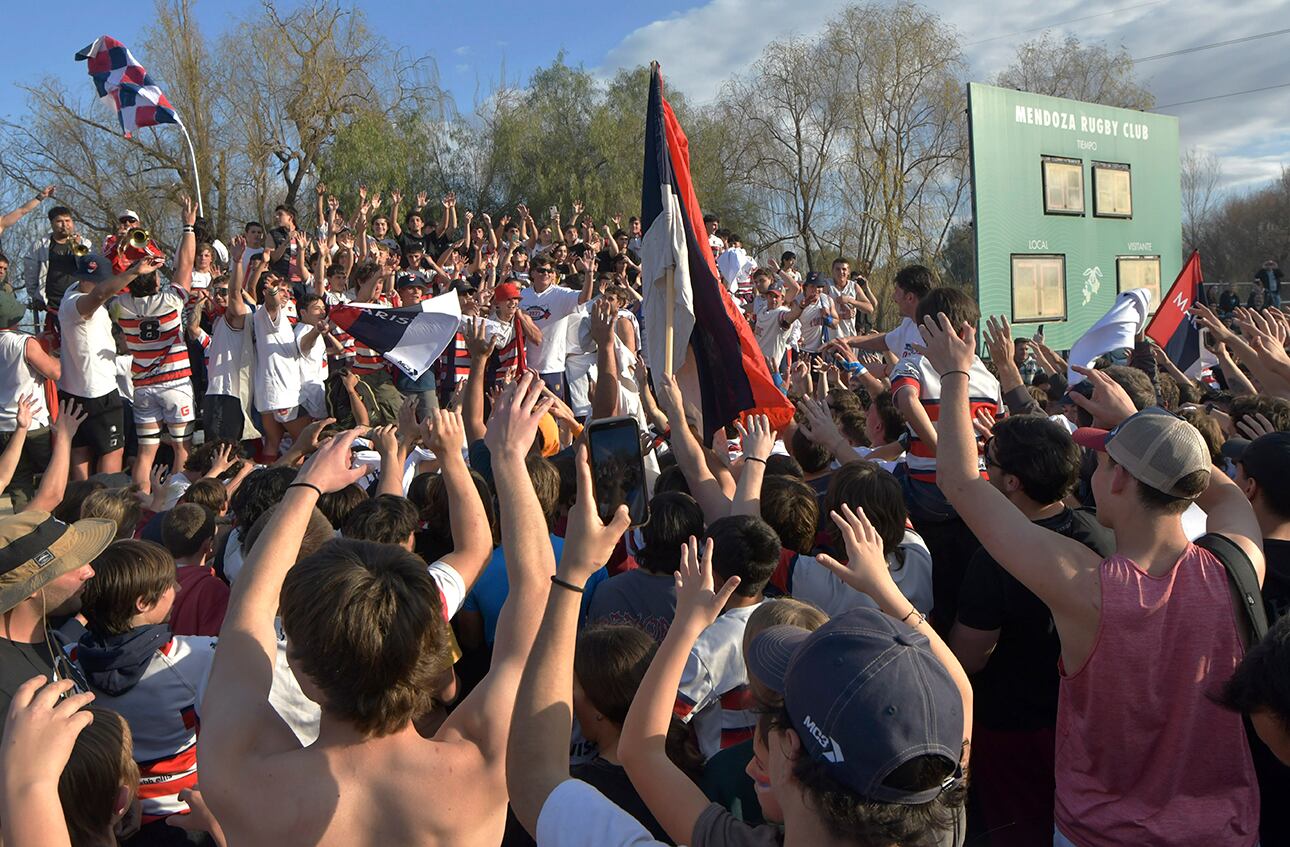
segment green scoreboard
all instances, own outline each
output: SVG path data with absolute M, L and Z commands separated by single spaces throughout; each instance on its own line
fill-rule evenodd
M 1057 350 L 1066 349 L 1112 306 L 1118 291 L 1141 287 L 1152 291 L 1152 312 L 1182 266 L 1178 123 L 1176 118 L 971 83 L 968 92 L 978 301 L 983 315 L 1007 315 L 1017 336 L 1031 336 L 1042 324 L 1047 344 Z

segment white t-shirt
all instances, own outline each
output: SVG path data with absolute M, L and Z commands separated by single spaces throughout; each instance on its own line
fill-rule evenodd
M 836 307 L 838 313 L 839 333 L 843 335 L 854 335 L 856 330 L 856 307 L 844 305 L 838 301 Z M 849 280 L 841 287 L 831 283 L 829 290 L 830 295 L 835 301 L 842 296 L 858 299 L 856 282 Z
M 303 336 L 314 328 L 304 323 L 299 323 L 294 328 L 296 344 L 299 355 L 300 378 L 302 384 L 313 384 L 320 385 L 325 383 L 328 376 L 328 368 L 325 341 L 321 333 L 317 334 L 311 347 L 306 351 L 303 342 Z
M 828 309 L 832 301 L 826 294 L 820 294 L 814 302 L 803 310 L 799 319 L 801 327 L 801 337 L 800 346 L 803 351 L 814 353 L 818 353 L 824 343 L 823 336 Z
M 0 332 L 0 432 L 12 432 L 16 430 L 16 418 L 19 397 L 30 395 L 33 399 L 32 410 L 33 414 L 32 429 L 46 427 L 51 422 L 46 404 L 42 378 L 25 359 L 26 345 L 32 336 L 14 331 Z
M 540 346 L 530 341 L 526 342 L 527 365 L 541 374 L 563 373 L 566 350 L 566 338 L 565 319 L 575 311 L 579 304 L 580 292 L 553 284 L 540 294 L 532 288 L 526 288 L 521 293 L 519 308 L 525 312 L 544 335 Z
M 913 344 L 923 345 L 923 339 L 914 320 L 906 316 L 897 327 L 887 333 L 885 337 L 888 349 L 900 360 L 914 352 Z
M 88 399 L 105 396 L 117 388 L 116 377 L 116 344 L 112 332 L 112 321 L 105 307 L 99 307 L 87 318 L 81 317 L 75 303 L 86 295 L 73 286 L 64 295 L 59 308 L 62 373 L 58 383 L 60 390 L 72 395 Z
M 762 354 L 771 362 L 772 369 L 778 367 L 784 356 L 787 349 L 789 336 L 792 330 L 791 324 L 786 329 L 782 323 L 782 317 L 790 311 L 786 305 L 770 310 L 763 300 L 755 309 L 755 324 L 754 333 Z
M 239 396 L 239 387 L 242 381 L 242 369 L 246 364 L 244 350 L 246 336 L 244 317 L 243 329 L 236 329 L 228 323 L 226 316 L 222 315 L 215 319 L 210 334 L 202 341 L 205 347 L 208 381 L 206 394 L 213 396 Z
M 297 360 L 296 337 L 285 310 L 279 310 L 276 322 L 272 320 L 264 307 L 259 307 L 252 315 L 257 361 L 254 384 L 256 410 L 266 412 L 295 407 L 300 403 L 300 370 Z
M 115 386 L 123 399 L 132 403 L 134 399 L 134 388 L 132 376 L 133 364 L 133 356 L 128 353 L 115 356 Z
M 792 593 L 794 597 L 814 604 L 831 617 L 862 607 L 877 608 L 873 600 L 865 594 L 854 589 L 810 556 L 799 556 L 792 571 Z M 932 558 L 921 536 L 907 529 L 899 546 L 903 556 L 903 564 L 895 555 L 888 557 L 889 570 L 894 581 L 906 599 L 921 613 L 929 612 L 932 605 Z
M 536 843 L 541 847 L 662 847 L 663 842 L 656 841 L 638 820 L 611 801 L 590 784 L 571 778 L 561 783 L 548 795 L 541 809 L 537 823 Z

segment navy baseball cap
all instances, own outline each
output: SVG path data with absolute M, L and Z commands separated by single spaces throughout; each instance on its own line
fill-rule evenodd
M 418 287 L 425 289 L 429 289 L 429 284 L 424 274 L 417 271 L 405 271 L 397 274 L 395 280 L 395 288 Z
M 1290 432 L 1277 431 L 1263 435 L 1252 441 L 1241 439 L 1231 439 L 1224 446 L 1224 454 L 1242 466 L 1247 477 L 1256 480 L 1260 485 L 1280 490 L 1290 484 Z
M 804 283 L 805 286 L 809 286 L 826 287 L 829 283 L 829 278 L 817 271 L 810 271 L 806 276 Z
M 783 695 L 787 712 L 807 754 L 825 766 L 829 775 L 866 799 L 910 806 L 930 802 L 958 778 L 965 720 L 961 695 L 948 671 L 932 653 L 927 637 L 873 608 L 859 608 L 835 617 L 813 633 L 787 624 L 768 628 L 751 640 L 746 659 L 750 671 L 760 682 Z M 891 786 L 886 782 L 893 772 L 914 759 L 927 755 L 944 757 L 952 776 L 940 784 L 918 790 Z
M 111 262 L 101 254 L 93 252 L 77 257 L 76 261 L 77 269 L 74 275 L 76 279 L 97 283 L 109 279 L 114 275 Z

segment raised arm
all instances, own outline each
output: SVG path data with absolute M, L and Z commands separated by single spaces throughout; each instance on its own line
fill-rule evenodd
M 248 556 L 231 594 L 206 692 L 201 706 L 202 726 L 197 753 L 202 762 L 202 786 L 205 797 L 221 820 L 241 818 L 246 805 L 248 773 L 263 774 L 258 762 L 297 743 L 268 703 L 277 652 L 275 620 L 283 580 L 297 559 L 303 537 L 320 493 L 335 492 L 358 480 L 365 471 L 363 466 L 351 467 L 351 444 L 362 431 L 357 429 L 335 436 L 322 446 L 291 483 Z
M 51 185 L 44 188 L 35 196 L 13 211 L 0 217 L 0 233 L 14 225 L 24 216 L 39 206 L 41 202 L 51 196 L 55 187 Z
M 597 377 L 592 398 L 592 418 L 612 417 L 617 413 L 619 397 L 619 361 L 616 348 L 614 327 L 616 312 L 609 301 L 603 299 L 597 302 L 590 317 L 592 338 L 597 342 Z
M 238 236 L 233 239 L 233 244 L 230 254 L 230 269 L 229 286 L 226 311 L 224 317 L 229 326 L 237 331 L 242 329 L 246 317 L 251 312 L 244 296 L 244 287 L 245 271 L 241 260 L 245 250 L 245 237 Z
M 692 494 L 703 510 L 705 522 L 709 523 L 730 514 L 731 504 L 730 497 L 710 470 L 699 442 L 690 431 L 684 411 L 683 398 L 673 376 L 665 374 L 657 378 L 659 403 L 669 420 L 671 433 L 670 444 Z
M 476 582 L 490 560 L 493 552 L 491 531 L 485 509 L 463 454 L 464 428 L 461 412 L 439 409 L 424 421 L 426 443 L 439 460 L 448 500 L 453 551 L 443 556 L 442 561 L 452 567 L 468 588 Z
M 61 402 L 59 418 L 51 426 L 51 458 L 35 494 L 24 510 L 37 510 L 51 512 L 62 503 L 69 477 L 72 443 L 74 437 L 87 415 L 75 400 L 68 399 Z
M 70 847 L 71 842 L 59 793 L 60 778 L 71 756 L 76 739 L 93 721 L 93 713 L 83 710 L 95 698 L 93 693 L 72 692 L 73 680 L 67 679 L 47 684 L 43 677 L 37 676 L 26 681 L 14 692 L 4 729 L 3 743 L 0 747 L 0 815 L 5 827 L 5 843 L 11 847 Z
M 842 564 L 826 554 L 817 556 L 817 561 L 853 588 L 869 596 L 883 613 L 906 623 L 928 638 L 931 651 L 951 675 L 963 701 L 964 733 L 964 764 L 970 747 L 972 720 L 973 694 L 968 676 L 951 650 L 927 620 L 905 597 L 894 581 L 884 554 L 882 539 L 862 509 L 855 511 L 844 503 L 841 511 L 832 512 L 830 517 L 841 532 L 847 552 L 847 564 Z
M 576 457 L 578 497 L 572 509 L 561 559 L 548 593 L 539 636 L 525 666 L 517 692 L 506 758 L 507 787 L 514 813 L 528 832 L 536 836 L 537 819 L 548 796 L 559 784 L 569 778 L 569 750 L 572 715 L 573 666 L 577 626 L 584 584 L 609 559 L 617 542 L 631 522 L 626 506 L 620 506 L 608 526 L 598 519 L 585 445 L 578 448 Z
M 542 398 L 543 382 L 532 373 L 526 373 L 498 399 L 485 440 L 490 451 L 499 504 L 501 531 L 509 590 L 498 620 L 491 667 L 486 677 L 444 723 L 438 736 L 458 736 L 477 744 L 484 761 L 499 769 L 503 762 L 517 686 L 536 636 L 555 565 L 545 519 L 525 463 L 541 417 L 549 410 L 551 402 Z
M 937 485 L 993 558 L 1049 606 L 1066 641 L 1063 620 L 1085 623 L 1097 621 L 1097 609 L 1092 598 L 1096 596 L 1098 556 L 1080 543 L 1033 524 L 980 474 L 976 439 L 970 411 L 967 372 L 973 364 L 975 332 L 969 325 L 955 330 L 943 314 L 934 319 L 929 317 L 923 328 L 928 360 L 941 375 L 941 397 L 937 459 Z
M 90 317 L 95 310 L 103 306 L 140 275 L 157 271 L 163 266 L 163 260 L 155 257 L 146 257 L 122 272 L 98 283 L 86 296 L 79 298 L 76 302 L 77 311 L 84 318 Z
M 196 236 L 195 231 L 196 207 L 191 198 L 185 196 L 180 199 L 183 215 L 183 227 L 174 270 L 171 280 L 171 285 L 182 290 L 186 294 L 191 289 L 196 250 Z
M 692 537 L 684 546 L 676 580 L 677 606 L 674 620 L 638 688 L 623 726 L 617 750 L 620 759 L 640 797 L 673 841 L 679 844 L 691 844 L 696 821 L 709 803 L 704 793 L 666 754 L 666 739 L 673 715 L 673 706 L 687 660 L 698 637 L 716 618 L 739 583 L 739 577 L 731 577 L 719 591 L 714 591 L 711 539 L 704 541 L 701 555 L 698 541 Z
M 730 512 L 731 515 L 744 515 L 760 517 L 760 497 L 767 459 L 771 454 L 776 437 L 766 415 L 754 415 L 747 418 L 747 426 L 736 420 L 735 426 L 739 433 L 743 452 L 742 471 L 738 481 Z
M 0 494 L 8 488 L 22 453 L 27 434 L 33 422 L 33 406 L 36 399 L 31 395 L 18 397 L 14 431 L 0 456 Z

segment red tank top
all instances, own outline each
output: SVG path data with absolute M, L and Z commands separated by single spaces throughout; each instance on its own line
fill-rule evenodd
M 1093 649 L 1083 668 L 1069 675 L 1062 669 L 1057 720 L 1055 817 L 1059 830 L 1080 847 L 1169 844 L 1173 847 L 1250 847 L 1258 838 L 1259 794 L 1241 717 L 1218 706 L 1211 699 L 1231 675 L 1243 655 L 1225 569 L 1209 551 L 1190 545 L 1169 573 L 1152 577 L 1126 557 L 1112 556 L 1100 565 L 1101 621 Z

